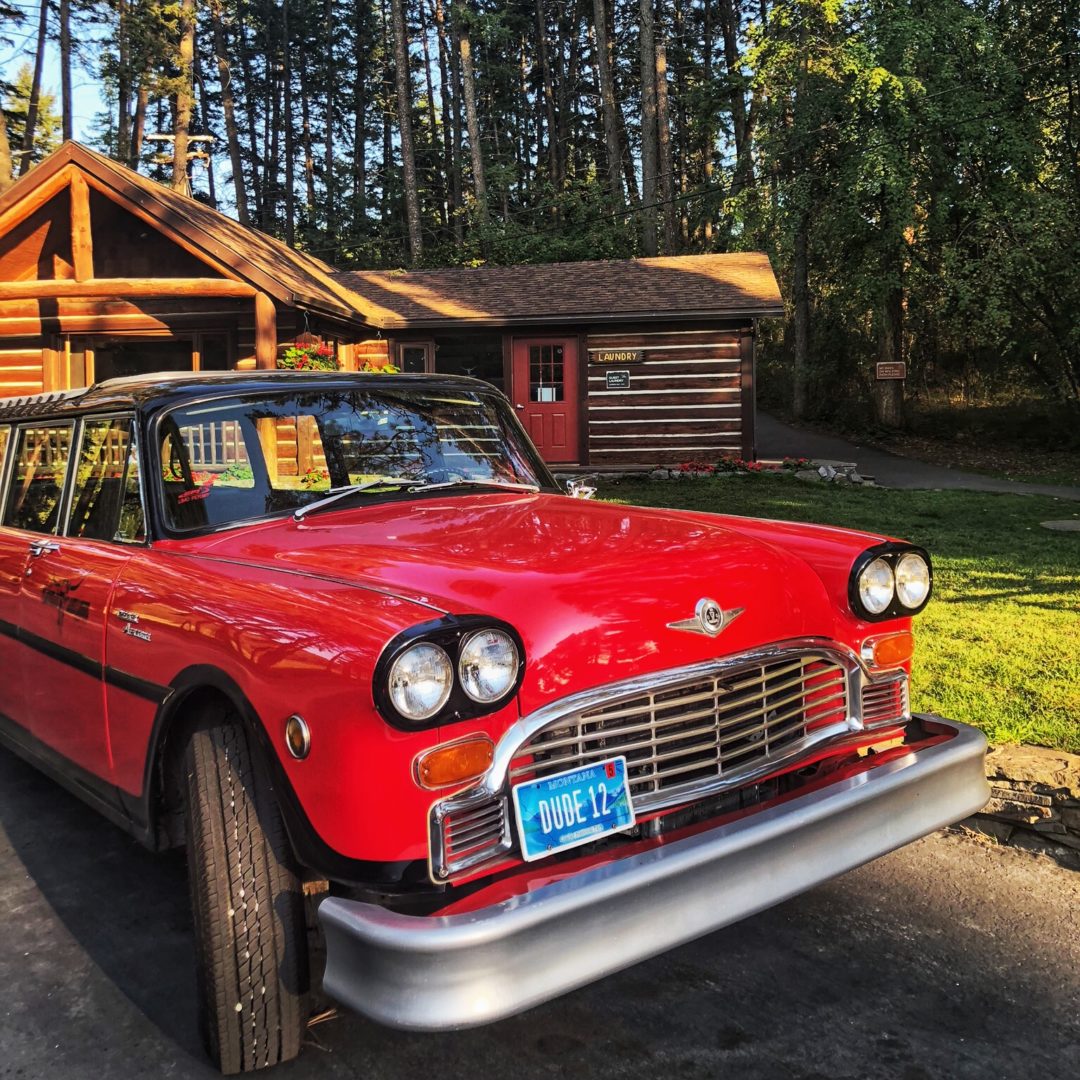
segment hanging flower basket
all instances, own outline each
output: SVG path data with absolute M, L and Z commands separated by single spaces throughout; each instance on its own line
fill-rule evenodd
M 299 339 L 285 350 L 283 355 L 278 358 L 277 365 L 279 369 L 303 371 L 336 371 L 340 369 L 334 345 L 309 338 L 308 340 Z

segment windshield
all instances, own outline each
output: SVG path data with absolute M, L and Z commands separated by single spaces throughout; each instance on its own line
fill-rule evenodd
M 224 526 L 303 508 L 345 488 L 355 487 L 349 502 L 417 497 L 425 486 L 464 481 L 462 491 L 476 490 L 476 483 L 551 485 L 545 468 L 502 400 L 493 394 L 468 389 L 445 391 L 390 387 L 270 393 L 221 399 L 174 408 L 163 414 L 156 427 L 165 521 L 170 530 L 184 532 Z

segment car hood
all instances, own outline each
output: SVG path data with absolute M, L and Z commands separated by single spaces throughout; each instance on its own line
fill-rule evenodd
M 488 614 L 513 624 L 523 637 L 528 660 L 520 703 L 525 712 L 563 694 L 623 678 L 690 663 L 793 637 L 833 637 L 835 612 L 817 575 L 803 560 L 768 541 L 752 537 L 708 515 L 598 503 L 547 494 L 454 493 L 324 512 L 302 522 L 278 521 L 205 539 L 194 554 L 340 580 L 390 592 L 447 614 Z M 717 637 L 670 628 L 671 623 L 693 618 L 698 601 L 706 596 L 741 614 Z

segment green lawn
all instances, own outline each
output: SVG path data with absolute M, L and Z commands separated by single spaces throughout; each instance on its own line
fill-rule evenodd
M 757 476 L 664 482 L 642 480 L 604 481 L 599 496 L 613 501 L 840 525 L 899 536 L 927 547 L 935 561 L 935 596 L 916 622 L 917 646 L 912 705 L 982 727 L 993 743 L 1021 742 L 1080 752 L 1080 532 L 1053 532 L 1040 528 L 1039 521 L 1080 518 L 1080 503 L 1044 498 L 955 491 L 905 491 L 847 488 L 808 484 L 787 476 Z

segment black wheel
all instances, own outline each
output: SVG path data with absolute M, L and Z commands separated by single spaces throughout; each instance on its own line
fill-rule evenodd
M 303 893 L 278 807 L 243 726 L 224 708 L 193 733 L 184 759 L 188 866 L 194 916 L 200 1023 L 207 1051 L 225 1075 L 248 1072 L 291 1059 L 299 1053 L 307 1019 L 305 1007 L 309 979 Z

